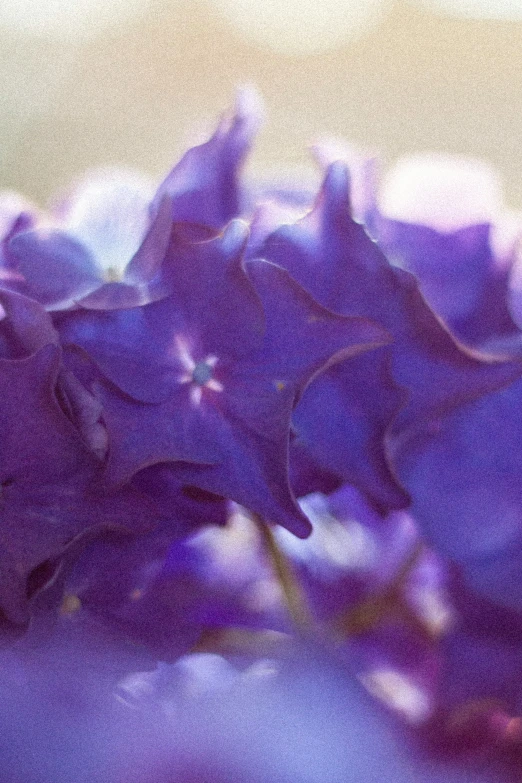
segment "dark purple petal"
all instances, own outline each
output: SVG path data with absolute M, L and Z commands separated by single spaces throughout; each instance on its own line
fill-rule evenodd
M 94 361 L 104 375 L 127 394 L 136 399 L 146 401 L 159 401 L 166 398 L 171 387 L 169 368 L 165 368 L 158 360 L 158 352 L 152 343 L 147 324 L 147 312 L 156 305 L 144 307 L 99 312 L 95 311 L 81 310 L 61 315 L 55 322 L 63 345 L 73 351 L 78 346 Z
M 21 294 L 5 290 L 0 290 L 0 306 L 3 311 L 3 315 L 0 319 L 0 336 L 1 354 L 3 359 L 17 359 L 24 358 L 34 353 L 45 345 L 58 343 L 58 335 L 54 327 L 50 316 L 39 303 Z
M 3 403 L 0 413 L 0 437 L 3 443 L 0 464 L 1 503 L 0 516 L 0 608 L 13 623 L 21 624 L 27 621 L 29 614 L 28 600 L 34 592 L 29 586 L 32 573 L 43 568 L 46 575 L 43 581 L 37 578 L 39 588 L 51 578 L 62 554 L 71 543 L 79 537 L 97 531 L 108 529 L 136 532 L 152 527 L 159 515 L 154 506 L 130 488 L 112 494 L 103 491 L 98 463 L 83 444 L 75 428 L 63 413 L 56 400 L 54 391 L 60 369 L 60 352 L 56 346 L 48 345 L 28 358 L 16 361 L 0 360 L 0 392 Z
M 450 735 L 446 741 L 451 740 L 451 728 L 460 729 L 466 739 L 463 729 L 481 715 L 490 729 L 489 742 L 498 740 L 493 731 L 492 718 L 501 711 L 508 715 L 518 714 L 522 709 L 522 688 L 520 682 L 520 668 L 522 664 L 522 627 L 521 616 L 494 603 L 478 598 L 459 584 L 453 589 L 453 599 L 456 606 L 454 621 L 449 633 L 441 640 L 440 649 L 442 664 L 440 683 L 437 693 L 441 714 L 446 716 L 445 724 L 440 720 L 439 731 Z
M 426 536 L 438 549 L 462 564 L 472 584 L 495 600 L 522 610 L 522 577 L 519 571 L 522 543 L 522 490 L 520 481 L 522 432 L 522 381 L 518 380 L 506 389 L 469 404 L 446 416 L 428 420 L 419 435 L 400 444 L 394 459 L 399 476 L 412 496 L 412 510 Z
M 167 316 L 174 310 L 183 314 L 187 329 L 186 338 L 190 343 L 193 331 L 193 340 L 199 341 L 209 353 L 239 356 L 248 353 L 262 341 L 265 325 L 262 306 L 245 272 L 243 265 L 243 254 L 248 238 L 248 227 L 243 221 L 237 220 L 230 223 L 221 237 L 214 240 L 194 243 L 187 242 L 182 235 L 176 234 L 169 250 L 165 264 L 165 274 L 171 286 L 171 296 L 162 309 L 160 304 L 155 310 L 151 309 L 151 326 L 158 341 L 161 331 L 168 333 L 161 348 L 168 351 L 167 340 L 172 339 L 173 326 L 168 326 Z
M 105 422 L 109 432 L 110 446 L 108 472 L 110 481 L 119 485 L 130 480 L 137 471 L 155 464 L 171 460 L 180 460 L 202 464 L 211 464 L 223 460 L 234 444 L 233 435 L 220 414 L 212 404 L 196 405 L 191 402 L 189 385 L 180 385 L 179 389 L 169 395 L 168 400 L 159 404 L 137 402 L 100 383 L 95 392 L 102 403 Z
M 178 520 L 177 525 L 185 524 L 188 533 L 202 525 L 216 525 L 223 526 L 226 522 L 229 515 L 228 503 L 223 498 L 190 486 L 186 486 L 177 481 L 172 473 L 172 465 L 159 463 L 139 472 L 133 479 L 133 485 L 146 495 L 150 496 L 166 518 L 172 517 Z
M 376 508 L 383 512 L 407 506 L 410 499 L 392 472 L 384 446 L 387 428 L 406 400 L 405 392 L 397 388 L 390 373 L 388 352 L 379 350 L 336 365 L 314 380 L 306 390 L 293 415 L 292 422 L 294 437 L 291 443 L 290 456 L 292 471 L 292 486 L 301 495 L 320 488 L 320 484 L 313 486 L 323 472 L 341 481 L 355 484 L 369 497 Z M 315 475 L 310 475 L 310 465 L 303 471 L 302 460 L 305 453 L 316 464 Z M 363 387 L 368 391 L 365 395 L 360 394 Z
M 283 268 L 262 260 L 248 262 L 247 271 L 263 304 L 266 315 L 266 328 L 263 344 L 254 356 L 249 358 L 249 372 L 271 374 L 275 379 L 284 382 L 288 379 L 298 386 L 297 400 L 313 378 L 329 366 L 390 342 L 390 335 L 380 326 L 364 317 L 342 317 L 336 315 L 316 302 Z

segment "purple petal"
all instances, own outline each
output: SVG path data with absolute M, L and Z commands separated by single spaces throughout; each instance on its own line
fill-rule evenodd
M 412 510 L 426 536 L 439 550 L 461 563 L 470 583 L 492 599 L 522 610 L 522 579 L 519 575 L 520 554 L 522 546 L 522 493 L 519 480 L 522 431 L 520 412 L 522 381 L 518 380 L 506 389 L 467 405 L 445 416 L 427 421 L 423 431 L 400 445 L 394 459 L 399 476 L 412 496 Z
M 384 326 L 396 339 L 391 349 L 393 380 L 410 393 L 410 402 L 401 413 L 397 423 L 402 428 L 409 426 L 435 411 L 447 410 L 502 386 L 516 376 L 519 370 L 515 363 L 497 361 L 466 350 L 454 340 L 425 303 L 412 276 L 402 270 L 391 267 L 376 245 L 369 238 L 362 227 L 350 218 L 347 186 L 348 176 L 344 165 L 337 163 L 330 167 L 314 210 L 305 218 L 293 226 L 283 226 L 268 239 L 262 251 L 264 256 L 283 265 L 320 303 L 336 312 L 371 318 Z
M 302 495 L 321 487 L 312 484 L 324 473 L 335 477 L 341 482 L 348 482 L 359 487 L 381 512 L 408 506 L 409 498 L 393 473 L 386 454 L 385 443 L 387 428 L 405 402 L 406 393 L 396 387 L 390 373 L 388 352 L 377 351 L 336 365 L 316 379 L 306 390 L 293 415 L 294 438 L 291 445 L 290 456 L 293 469 L 292 482 Z M 300 467 L 303 451 L 314 461 L 316 478 L 306 488 L 306 479 Z M 361 388 L 367 388 L 367 394 L 361 395 Z
M 33 354 L 45 345 L 58 343 L 58 335 L 54 327 L 50 316 L 41 305 L 29 298 L 17 293 L 5 290 L 0 290 L 0 305 L 3 311 L 3 316 L 0 320 L 0 343 L 2 347 L 2 359 L 19 359 Z
M 108 169 L 96 172 L 85 178 L 59 208 L 58 215 L 63 229 L 69 236 L 82 244 L 96 261 L 101 274 L 109 276 L 123 276 L 125 267 L 138 250 L 149 228 L 149 205 L 152 195 L 152 185 L 143 177 L 131 171 Z
M 86 248 L 76 240 L 61 231 L 45 231 L 37 229 L 18 233 L 10 241 L 6 250 L 8 259 L 25 279 L 27 293 L 49 309 L 61 309 L 70 307 L 74 300 L 79 299 L 99 284 L 99 274 L 95 261 Z
M 103 492 L 99 464 L 83 444 L 75 428 L 63 413 L 56 400 L 54 391 L 61 366 L 59 348 L 49 345 L 27 358 L 16 361 L 0 360 L 0 389 L 3 405 L 0 411 L 0 435 L 3 445 L 0 463 L 0 478 L 2 507 L 0 511 L 0 534 L 2 541 L 0 560 L 0 608 L 13 623 L 20 624 L 26 622 L 29 615 L 29 599 L 34 590 L 29 590 L 31 575 L 49 566 L 52 575 L 67 547 L 75 540 L 92 532 L 110 529 L 137 532 L 152 527 L 159 515 L 153 505 L 130 488 L 118 493 Z
M 459 338 L 470 344 L 480 344 L 493 337 L 514 332 L 516 328 L 507 310 L 507 269 L 493 255 L 490 239 L 491 227 L 487 224 L 466 227 L 451 233 L 440 233 L 427 226 L 380 220 L 379 243 L 387 255 L 418 278 L 421 290 L 428 303 Z
M 244 160 L 259 126 L 261 113 L 257 96 L 250 89 L 239 92 L 233 112 L 223 117 L 216 131 L 209 141 L 188 151 L 163 182 L 156 195 L 153 212 L 165 194 L 172 198 L 174 221 L 202 224 L 220 230 L 233 218 L 242 214 L 241 195 L 237 179 Z

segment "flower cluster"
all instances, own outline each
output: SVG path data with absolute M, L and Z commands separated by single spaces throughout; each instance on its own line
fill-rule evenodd
M 240 170 L 259 124 L 259 108 L 246 91 L 207 142 L 188 151 L 159 187 L 125 170 L 94 172 L 45 214 L 12 193 L 0 194 L 0 611 L 3 779 L 20 783 L 100 782 L 121 783 L 396 781 L 494 783 L 520 775 L 522 748 L 522 491 L 518 471 L 522 445 L 522 267 L 517 255 L 519 221 L 500 206 L 476 211 L 477 191 L 487 202 L 488 180 L 469 163 L 435 166 L 447 176 L 435 184 L 423 162 L 411 163 L 403 201 L 392 188 L 380 197 L 372 163 L 329 144 L 315 150 L 324 172 L 320 190 L 246 184 Z

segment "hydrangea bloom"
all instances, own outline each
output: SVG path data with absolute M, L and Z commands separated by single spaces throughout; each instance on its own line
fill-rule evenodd
M 325 174 L 317 195 L 306 184 L 244 183 L 240 170 L 262 117 L 255 95 L 244 91 L 208 141 L 189 150 L 157 188 L 136 173 L 108 170 L 87 176 L 45 214 L 15 194 L 0 195 L 0 624 L 2 684 L 0 757 L 4 779 L 18 783 L 121 782 L 368 783 L 385 778 L 415 783 L 508 783 L 522 769 L 522 496 L 519 488 L 521 383 L 519 219 L 503 207 L 494 178 L 477 164 L 414 164 L 406 177 L 417 197 L 409 202 L 393 177 L 379 196 L 375 165 L 343 144 L 320 144 L 314 153 Z M 448 193 L 460 193 L 458 208 L 447 210 Z

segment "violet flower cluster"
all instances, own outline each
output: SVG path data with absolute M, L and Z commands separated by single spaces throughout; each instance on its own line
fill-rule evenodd
M 240 172 L 261 119 L 254 96 L 244 91 L 208 141 L 189 150 L 157 189 L 136 174 L 113 170 L 91 174 L 44 214 L 15 194 L 0 194 L 0 640 L 0 780 L 12 783 L 232 783 L 375 783 L 491 783 L 518 779 L 522 773 L 522 484 L 522 290 L 516 231 L 511 242 L 493 242 L 501 215 L 447 229 L 381 209 L 373 163 L 323 146 L 317 153 L 324 169 L 318 194 L 303 186 L 248 185 Z

